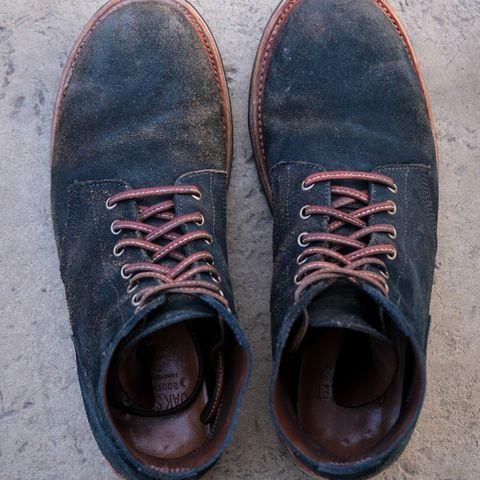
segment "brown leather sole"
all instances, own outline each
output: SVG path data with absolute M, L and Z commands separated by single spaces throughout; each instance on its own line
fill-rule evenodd
M 196 32 L 209 58 L 210 62 L 221 97 L 224 114 L 224 132 L 227 155 L 227 166 L 226 171 L 230 176 L 233 156 L 233 128 L 231 106 L 227 82 L 221 57 L 212 33 L 206 23 L 197 11 L 185 0 L 153 0 L 160 4 L 169 5 L 184 14 Z M 77 58 L 81 51 L 86 40 L 90 34 L 103 19 L 118 8 L 133 3 L 141 3 L 145 0 L 110 0 L 93 16 L 83 29 L 67 59 L 61 78 L 53 115 L 51 142 L 51 150 L 52 152 L 63 99 L 66 94 L 71 76 L 76 63 Z
M 269 21 L 262 37 L 254 65 L 250 89 L 249 125 L 254 155 L 260 179 L 270 206 L 272 209 L 273 201 L 272 193 L 268 178 L 268 169 L 265 155 L 262 122 L 262 111 L 264 92 L 269 65 L 276 42 L 291 13 L 302 0 L 282 0 Z M 372 0 L 376 6 L 382 10 L 389 19 L 402 40 L 422 88 L 433 134 L 435 141 L 436 158 L 438 163 L 438 145 L 436 139 L 433 115 L 423 76 L 421 72 L 419 63 L 405 29 L 391 6 L 384 0 Z

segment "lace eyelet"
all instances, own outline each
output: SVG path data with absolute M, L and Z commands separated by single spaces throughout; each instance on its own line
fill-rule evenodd
M 127 289 L 127 293 L 130 294 L 137 290 L 139 285 L 138 283 L 133 283 L 135 284 L 130 283 Z
M 397 258 L 397 251 L 396 251 L 392 254 L 387 254 L 388 259 L 393 261 L 394 260 Z
M 212 245 L 213 243 L 213 239 L 209 238 L 210 239 L 205 239 L 206 244 L 208 245 Z
M 310 207 L 311 206 L 307 205 L 301 208 L 299 214 L 301 218 L 301 219 L 305 220 L 311 217 L 311 215 L 310 214 L 306 215 L 305 213 L 306 209 Z
M 111 233 L 114 235 L 119 235 L 121 233 L 122 229 L 115 229 L 114 226 L 115 222 L 116 221 L 112 222 L 111 227 Z
M 125 273 L 125 269 L 127 266 L 128 265 L 123 265 L 120 272 L 121 273 L 121 277 L 125 280 L 127 280 L 131 278 L 133 274 L 132 273 L 128 274 Z
M 390 277 L 389 273 L 386 271 L 380 270 L 380 274 L 386 279 L 388 280 Z
M 210 275 L 212 279 L 213 282 L 219 284 L 221 283 L 221 276 L 218 274 L 214 272 L 211 272 Z
M 396 202 L 392 202 L 392 208 L 387 212 L 391 215 L 395 215 L 397 212 L 397 207 L 395 203 Z
M 203 226 L 205 223 L 205 219 L 202 213 L 201 216 L 201 220 L 199 221 L 195 221 L 195 224 L 198 226 Z
M 388 233 L 389 238 L 392 238 L 390 239 L 395 240 L 397 237 L 397 230 L 393 226 L 394 231 L 393 235 L 392 233 Z
M 296 274 L 294 278 L 294 281 L 295 285 L 299 285 L 301 282 L 300 278 L 298 274 Z
M 309 244 L 308 242 L 306 243 L 303 242 L 302 239 L 304 235 L 308 235 L 308 233 L 307 232 L 303 232 L 298 236 L 297 241 L 299 245 L 300 246 L 304 248 L 308 246 Z
M 132 298 L 131 302 L 134 307 L 138 307 L 140 305 L 141 301 L 136 293 Z
M 388 188 L 391 192 L 395 194 L 398 193 L 398 188 L 396 184 L 395 183 L 393 187 L 388 187 Z
M 394 182 L 393 187 L 388 187 L 389 190 L 393 193 L 398 193 L 398 188 L 396 182 L 395 184 Z
M 311 190 L 314 186 L 316 184 L 313 184 L 307 187 L 305 183 L 305 181 L 302 182 L 302 187 L 301 187 L 303 191 L 307 191 Z
M 115 257 L 119 257 L 124 253 L 125 249 L 122 247 L 118 248 L 118 244 L 117 246 L 116 244 L 113 250 L 113 253 Z
M 296 261 L 297 265 L 302 265 L 306 263 L 307 259 L 307 258 L 302 259 L 302 255 L 304 254 L 300 254 L 299 256 L 298 254 Z
M 202 199 L 203 196 L 201 192 L 197 193 L 199 194 L 194 194 L 190 195 L 193 196 L 191 197 L 198 201 Z
M 112 197 L 109 197 L 106 201 L 105 205 L 108 210 L 113 210 L 117 205 L 117 203 L 115 203 L 111 205 L 110 204 L 110 198 Z
M 225 295 L 223 291 L 223 290 L 220 289 L 218 293 L 219 293 L 220 296 L 225 297 Z

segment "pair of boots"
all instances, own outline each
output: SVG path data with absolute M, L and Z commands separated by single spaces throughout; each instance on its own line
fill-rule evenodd
M 111 0 L 89 21 L 67 61 L 54 114 L 52 150 L 52 208 L 62 274 L 70 310 L 80 383 L 88 418 L 99 446 L 118 474 L 129 479 L 186 479 L 201 476 L 217 461 L 231 437 L 250 372 L 249 346 L 237 320 L 227 266 L 225 202 L 232 160 L 232 119 L 227 85 L 218 49 L 204 21 L 185 0 Z M 414 428 L 425 393 L 425 357 L 436 244 L 437 188 L 436 149 L 428 100 L 411 44 L 393 11 L 384 0 L 283 0 L 265 30 L 254 67 L 250 103 L 251 137 L 260 177 L 273 214 L 274 273 L 271 299 L 273 360 L 270 402 L 274 427 L 297 465 L 310 475 L 338 479 L 362 478 L 380 471 L 402 452 Z

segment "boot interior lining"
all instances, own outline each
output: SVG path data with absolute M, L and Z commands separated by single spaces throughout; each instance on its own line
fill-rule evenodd
M 125 412 L 120 409 L 112 408 L 112 418 L 121 436 L 130 447 L 139 453 L 164 459 L 179 458 L 197 449 L 207 440 L 209 428 L 200 422 L 200 416 L 208 401 L 208 394 L 205 379 L 200 378 L 202 361 L 187 325 L 183 323 L 173 325 L 151 334 L 139 342 L 120 363 L 119 374 L 122 383 L 142 406 L 162 412 L 172 410 L 188 400 L 196 389 L 196 397 L 190 405 L 176 412 L 161 416 L 139 415 Z M 200 379 L 201 385 L 197 387 Z
M 391 347 L 363 333 L 333 328 L 314 328 L 307 336 L 304 346 L 299 353 L 299 375 L 296 405 L 299 425 L 311 443 L 316 444 L 339 458 L 360 457 L 385 437 L 399 418 L 402 404 L 402 393 L 404 385 L 404 354 L 397 362 L 397 355 Z
M 106 407 L 114 429 L 127 450 L 143 464 L 151 468 L 167 472 L 176 472 L 188 465 L 191 470 L 205 465 L 222 446 L 228 433 L 236 411 L 237 401 L 248 373 L 248 352 L 238 342 L 231 329 L 225 326 L 224 333 L 224 383 L 221 395 L 221 403 L 215 416 L 207 426 L 200 421 L 201 414 L 210 399 L 214 376 L 209 365 L 204 365 L 202 382 L 193 402 L 187 402 L 187 407 L 165 416 L 149 417 L 127 413 L 119 409 L 111 402 L 113 367 L 116 363 L 114 354 L 105 383 Z M 199 370 L 199 352 L 209 350 L 218 339 L 218 319 L 195 319 L 194 338 L 192 336 L 192 329 L 182 323 L 160 330 L 157 335 L 145 338 L 145 345 L 162 353 L 163 360 L 152 361 L 152 373 L 162 382 L 162 376 L 173 374 L 170 370 L 173 365 L 179 378 L 179 393 L 189 393 L 197 378 Z M 138 376 L 144 380 L 151 378 L 151 373 Z M 154 401 L 158 406 L 163 401 L 157 395 Z M 148 382 L 141 390 L 145 393 L 148 389 Z M 144 397 L 145 406 L 149 406 L 148 397 Z M 162 393 L 162 387 L 152 390 Z
M 299 390 L 302 349 L 298 350 L 296 354 L 284 354 L 272 392 L 273 410 L 280 428 L 286 437 L 298 449 L 315 462 L 338 464 L 350 464 L 380 454 L 401 438 L 414 420 L 423 396 L 424 371 L 417 351 L 403 334 L 397 332 L 403 349 L 399 352 L 405 359 L 399 358 L 399 365 L 403 370 L 402 388 L 396 380 L 388 387 L 399 392 L 400 404 L 396 421 L 388 430 L 385 425 L 393 422 L 394 415 L 382 422 L 377 422 L 382 428 L 365 443 L 359 441 L 354 451 L 350 451 L 348 457 L 342 442 L 342 437 L 335 434 L 332 421 L 326 417 L 332 405 L 333 398 L 317 399 L 318 384 L 313 388 L 314 398 L 311 405 L 316 405 L 315 412 L 308 408 L 300 414 L 298 400 L 309 393 L 303 393 Z M 358 428 L 348 432 L 353 440 L 366 433 L 363 425 L 357 424 Z M 332 384 L 331 374 L 320 375 L 320 380 L 327 385 Z M 340 418 L 341 409 L 333 404 L 335 417 Z M 315 433 L 322 429 L 328 429 L 327 435 Z M 377 412 L 383 413 L 382 409 L 376 404 Z M 343 423 L 339 420 L 334 420 L 337 425 Z M 324 343 L 322 348 L 327 349 L 328 345 Z M 300 407 L 306 402 L 301 400 Z M 314 377 L 310 377 L 313 385 Z M 320 355 L 317 360 L 322 362 Z M 366 409 L 368 405 L 360 407 Z

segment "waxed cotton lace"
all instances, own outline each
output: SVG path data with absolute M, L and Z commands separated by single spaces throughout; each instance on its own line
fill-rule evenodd
M 331 206 L 317 205 L 305 205 L 300 211 L 300 215 L 304 220 L 313 215 L 324 215 L 328 217 L 328 223 L 325 232 L 303 232 L 298 237 L 298 243 L 304 249 L 297 258 L 298 269 L 295 278 L 296 289 L 295 296 L 297 301 L 304 290 L 317 282 L 346 278 L 354 282 L 362 280 L 376 287 L 386 296 L 389 292 L 388 281 L 389 275 L 385 257 L 393 261 L 398 254 L 395 245 L 388 243 L 369 245 L 368 240 L 372 233 L 386 233 L 393 241 L 397 235 L 395 227 L 390 224 L 369 225 L 368 220 L 371 215 L 386 212 L 392 215 L 396 214 L 396 205 L 392 200 L 374 204 L 370 202 L 369 191 L 336 184 L 340 181 L 359 181 L 384 185 L 393 193 L 397 193 L 397 187 L 390 177 L 376 173 L 356 171 L 331 171 L 312 174 L 305 179 L 302 185 L 304 191 L 310 190 L 318 183 L 329 182 L 332 198 Z M 364 269 L 368 266 L 375 266 L 376 268 Z M 343 227 L 348 227 L 348 235 Z M 342 233 L 338 232 L 343 228 Z
M 129 282 L 128 293 L 133 293 L 132 302 L 136 307 L 144 305 L 152 296 L 167 293 L 204 294 L 216 299 L 228 308 L 228 303 L 220 287 L 221 279 L 215 266 L 212 254 L 206 250 L 200 250 L 186 256 L 183 246 L 200 240 L 211 246 L 213 238 L 208 231 L 200 228 L 205 224 L 204 216 L 199 212 L 176 216 L 173 195 L 189 195 L 199 201 L 202 197 L 200 190 L 194 184 L 181 186 L 164 186 L 127 190 L 111 196 L 106 203 L 107 209 L 113 209 L 119 202 L 134 201 L 140 202 L 144 199 L 158 197 L 160 201 L 152 205 L 144 205 L 137 203 L 139 220 L 115 220 L 111 226 L 112 233 L 117 235 L 124 231 L 138 232 L 142 235 L 119 239 L 114 248 L 114 256 L 121 256 L 126 248 L 137 248 L 149 253 L 149 261 L 124 264 L 121 270 L 122 277 Z M 182 233 L 180 227 L 192 223 L 198 228 L 187 233 Z M 144 280 L 156 280 L 156 282 L 149 282 L 147 287 Z M 200 278 L 200 274 L 209 274 L 205 277 Z

